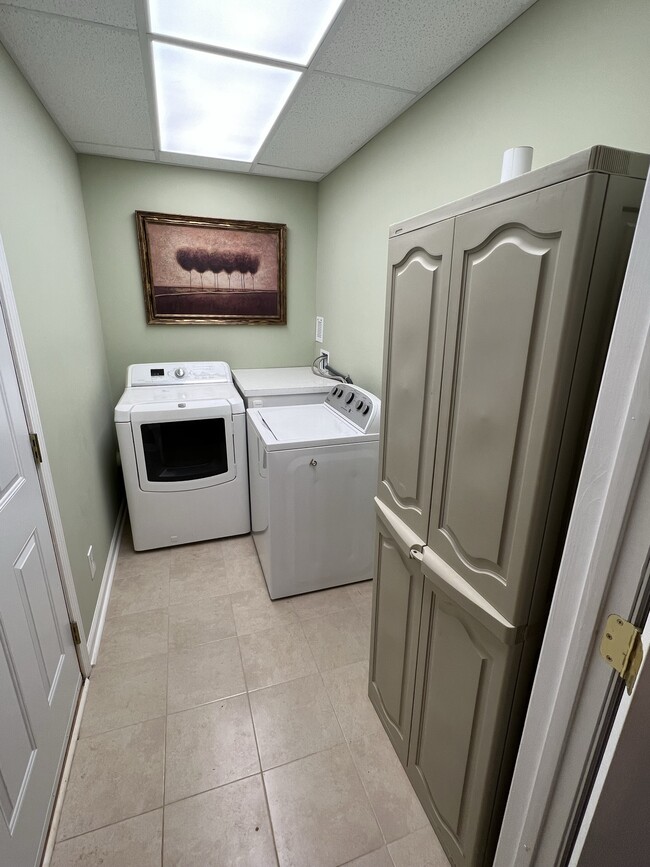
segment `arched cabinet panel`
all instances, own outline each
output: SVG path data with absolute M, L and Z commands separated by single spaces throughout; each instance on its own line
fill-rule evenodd
M 380 469 L 379 499 L 424 541 L 427 533 L 441 381 L 449 285 L 449 273 L 453 232 L 453 220 L 392 239 L 389 250 L 389 285 L 387 305 Z
M 372 618 L 369 695 L 401 760 L 406 762 L 411 723 L 416 658 L 422 595 L 422 577 L 417 561 L 411 559 L 395 540 L 386 526 L 378 522 L 375 588 Z
M 522 644 L 506 645 L 449 596 L 425 576 L 412 727 L 407 772 L 441 842 L 457 867 L 480 863 L 487 846 L 492 813 L 499 786 L 499 771 L 505 747 L 510 707 L 512 703 Z
M 584 246 L 594 247 L 598 222 L 587 208 L 591 186 L 588 178 L 578 178 L 536 193 L 457 217 L 452 268 L 452 286 L 445 351 L 445 363 L 428 544 L 511 622 L 526 623 L 552 487 L 556 456 L 560 442 L 579 339 L 590 271 L 584 267 Z

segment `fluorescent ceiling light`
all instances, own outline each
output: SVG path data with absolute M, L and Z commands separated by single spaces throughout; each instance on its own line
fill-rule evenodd
M 153 41 L 152 45 L 161 145 L 162 150 L 223 159 L 252 162 L 302 73 L 296 71 L 231 58 Z
M 232 0 L 225 2 L 213 0 L 149 0 L 150 20 L 152 33 L 201 43 L 228 50 L 246 53 L 303 65 L 307 65 L 341 5 L 343 0 Z

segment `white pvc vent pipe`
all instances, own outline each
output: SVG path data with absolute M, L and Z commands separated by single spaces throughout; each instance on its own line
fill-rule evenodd
M 533 148 L 528 146 L 521 146 L 508 149 L 504 152 L 503 159 L 501 177 L 501 182 L 517 177 L 530 171 L 532 166 Z

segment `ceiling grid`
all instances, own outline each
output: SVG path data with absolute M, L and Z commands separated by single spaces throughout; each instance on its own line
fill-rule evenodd
M 219 21 L 199 17 L 197 31 L 163 36 L 164 43 L 201 49 L 202 56 L 254 57 L 257 64 L 297 70 L 300 79 L 279 113 L 266 112 L 265 119 L 233 124 L 232 139 L 245 144 L 252 155 L 245 159 L 215 158 L 202 152 L 180 153 L 188 140 L 183 131 L 199 124 L 195 116 L 203 100 L 198 98 L 193 109 L 192 92 L 176 75 L 172 84 L 186 100 L 168 112 L 180 128 L 177 146 L 162 151 L 158 122 L 162 119 L 157 105 L 151 46 L 156 38 L 144 0 L 0 0 L 0 39 L 72 146 L 81 153 L 317 181 L 332 171 L 533 4 L 534 0 L 344 0 L 324 34 L 307 45 L 299 59 L 281 57 L 282 28 L 266 26 L 245 35 L 265 39 L 270 47 L 263 50 L 240 44 L 237 26 L 230 26 L 224 5 Z M 186 10 L 189 4 L 151 0 L 173 19 L 179 6 Z M 220 64 L 203 64 L 204 78 L 215 79 Z M 220 124 L 208 116 L 206 129 L 217 134 Z M 300 22 L 285 22 L 287 33 L 297 32 Z M 209 44 L 210 38 L 220 39 L 223 34 L 224 48 Z M 229 88 L 221 89 L 228 105 Z M 305 60 L 304 52 L 310 50 L 314 56 Z

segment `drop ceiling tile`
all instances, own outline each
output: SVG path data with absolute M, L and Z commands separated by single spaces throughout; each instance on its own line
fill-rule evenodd
M 323 172 L 315 172 L 300 170 L 296 170 L 291 168 L 261 164 L 257 164 L 252 170 L 253 174 L 290 179 L 318 182 L 323 176 Z
M 2 0 L 4 5 L 70 17 L 124 28 L 137 29 L 134 0 L 75 0 L 71 2 L 67 0 Z
M 359 148 L 403 110 L 413 100 L 413 94 L 386 88 L 362 81 L 309 72 L 294 99 L 268 143 L 262 149 L 258 157 L 261 164 L 290 167 L 319 173 L 328 172 Z
M 72 143 L 74 148 L 78 153 L 112 157 L 132 160 L 151 161 L 155 161 L 155 152 L 151 150 L 135 148 L 116 147 L 111 145 L 73 141 Z
M 140 47 L 137 33 L 105 27 L 97 24 L 66 18 L 54 18 L 16 8 L 0 6 L 0 38 L 61 128 L 71 141 L 106 142 L 115 146 L 153 149 Z
M 437 0 L 436 4 L 427 0 L 357 0 L 347 4 L 334 29 L 316 56 L 311 68 L 421 92 L 445 76 L 536 1 L 534 0 Z

